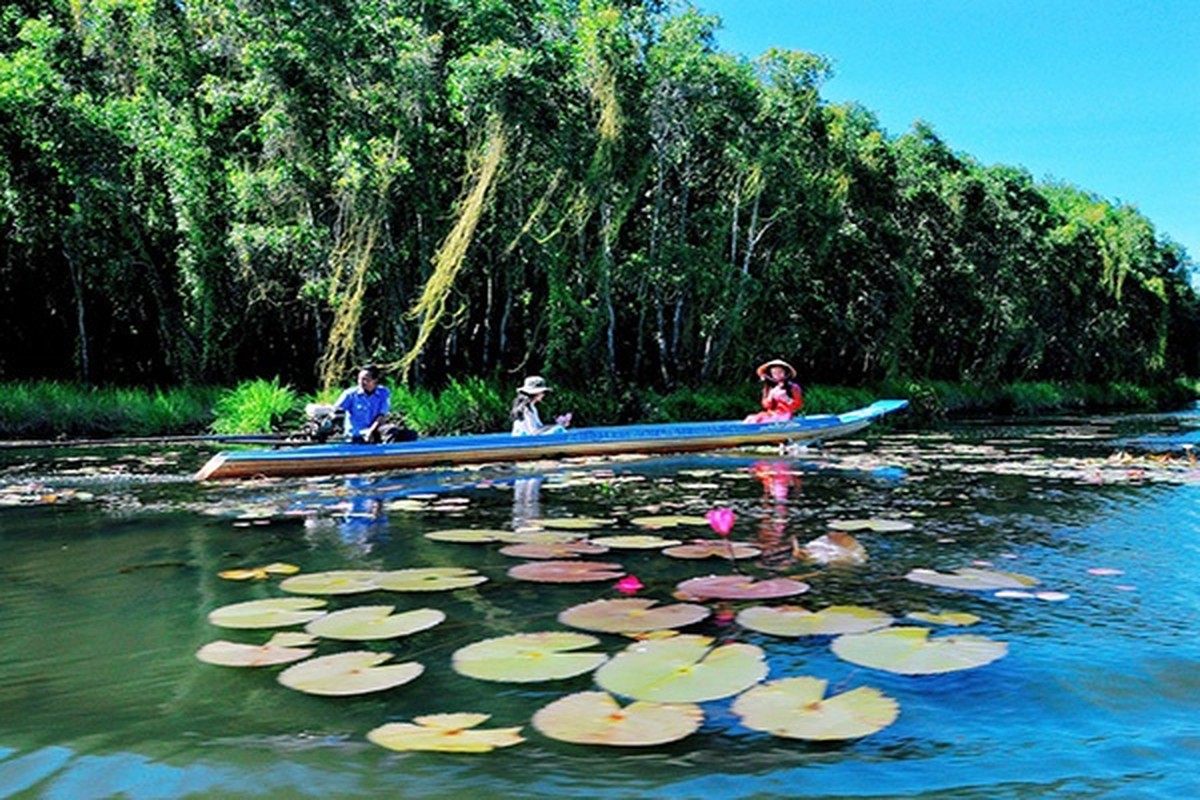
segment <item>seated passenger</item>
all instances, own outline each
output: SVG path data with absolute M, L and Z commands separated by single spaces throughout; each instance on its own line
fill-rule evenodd
M 763 383 L 761 403 L 763 411 L 751 415 L 745 418 L 744 422 L 755 423 L 782 422 L 790 420 L 795 412 L 799 411 L 803 405 L 803 396 L 801 387 L 794 380 L 797 371 L 785 361 L 775 359 L 759 366 L 756 371 Z
M 569 413 L 557 417 L 555 425 L 545 425 L 541 422 L 536 405 L 551 390 L 541 376 L 531 376 L 526 378 L 522 386 L 518 390 L 511 409 L 512 431 L 513 436 L 538 435 L 563 432 L 572 419 Z

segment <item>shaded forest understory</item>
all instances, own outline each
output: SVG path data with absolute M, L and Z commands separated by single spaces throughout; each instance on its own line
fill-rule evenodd
M 286 3 L 17 0 L 0 13 L 0 317 L 8 321 L 0 346 L 0 379 L 50 378 L 111 385 L 223 384 L 276 375 L 305 391 L 346 383 L 353 365 L 371 359 L 388 365 L 392 385 L 439 388 L 470 375 L 506 384 L 538 371 L 567 389 L 662 391 L 740 384 L 766 357 L 787 357 L 807 383 L 862 386 L 907 380 L 997 385 L 1025 382 L 1167 384 L 1180 375 L 1200 376 L 1200 303 L 1188 280 L 1189 257 L 1137 211 L 1067 184 L 1039 182 L 1019 167 L 981 164 L 943 142 L 926 122 L 890 136 L 867 108 L 822 100 L 830 63 L 818 54 L 773 50 L 754 60 L 717 51 L 711 35 L 717 20 L 675 3 L 602 0 L 298 0 Z

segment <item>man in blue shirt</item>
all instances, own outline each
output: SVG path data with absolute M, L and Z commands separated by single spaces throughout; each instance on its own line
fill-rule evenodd
M 415 438 L 410 432 L 400 426 L 385 423 L 390 409 L 390 391 L 379 384 L 379 369 L 374 366 L 365 366 L 358 373 L 357 386 L 344 391 L 335 404 L 336 408 L 345 410 L 345 432 L 353 443 L 375 443 Z M 411 434 L 404 436 L 402 432 Z

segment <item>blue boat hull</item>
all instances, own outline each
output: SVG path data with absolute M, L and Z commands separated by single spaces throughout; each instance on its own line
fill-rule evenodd
M 639 425 L 570 429 L 560 433 L 537 436 L 518 436 L 495 434 L 431 438 L 402 443 L 373 445 L 329 444 L 282 449 L 233 451 L 218 453 L 197 473 L 197 480 L 256 477 L 298 476 L 355 473 L 458 464 L 515 461 L 632 453 L 687 452 L 786 442 L 804 443 L 845 435 L 864 428 L 879 417 L 908 406 L 905 400 L 882 400 L 860 409 L 842 414 L 801 416 L 784 423 L 753 424 L 735 421 Z

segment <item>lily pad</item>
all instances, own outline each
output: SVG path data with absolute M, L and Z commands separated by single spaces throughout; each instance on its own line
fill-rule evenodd
M 377 582 L 380 589 L 399 592 L 446 591 L 474 586 L 485 582 L 489 579 L 472 569 L 455 567 L 433 567 L 429 568 L 411 568 L 378 573 Z
M 677 585 L 678 595 L 688 599 L 766 599 L 798 595 L 807 592 L 810 588 L 808 584 L 788 578 L 779 578 L 760 580 L 741 575 L 711 575 L 687 580 Z
M 830 520 L 828 526 L 843 531 L 852 531 L 867 530 L 877 532 L 898 532 L 912 530 L 915 526 L 910 522 L 899 520 L 870 518 L 872 519 L 840 519 Z
M 598 529 L 612 524 L 617 520 L 609 518 L 577 517 L 539 519 L 530 521 L 531 524 L 544 528 L 564 530 L 587 530 Z
M 453 668 L 459 673 L 476 679 L 505 682 L 534 682 L 562 679 L 590 672 L 608 659 L 604 653 L 576 651 L 598 644 L 599 640 L 593 636 L 571 632 L 537 632 L 516 634 L 479 641 L 461 648 L 454 653 L 452 659 Z
M 735 700 L 731 708 L 749 728 L 788 738 L 823 741 L 860 738 L 875 733 L 893 723 L 899 714 L 898 702 L 872 687 L 862 687 L 825 698 L 827 681 L 811 677 L 793 677 L 770 682 L 750 689 Z
M 703 721 L 703 710 L 693 703 L 675 703 L 667 704 L 637 701 L 623 707 L 607 692 L 587 691 L 565 696 L 538 710 L 532 718 L 533 727 L 549 738 L 576 744 L 619 746 L 652 746 L 680 740 L 698 730 Z
M 296 641 L 293 634 L 277 634 L 263 645 L 255 645 L 219 640 L 206 644 L 196 653 L 196 657 L 203 662 L 216 665 L 235 667 L 253 667 L 270 666 L 291 663 L 306 658 L 315 652 L 315 648 L 293 646 Z M 308 644 L 314 640 L 311 636 L 304 636 Z
M 651 515 L 631 518 L 630 523 L 638 527 L 654 529 L 688 526 L 707 527 L 709 523 L 704 516 L 684 515 Z
M 665 549 L 663 553 L 670 557 L 684 559 L 701 559 L 713 557 L 737 560 L 756 557 L 762 553 L 761 549 L 745 542 L 734 542 L 726 540 L 719 541 L 707 539 L 695 539 L 687 543 Z
M 642 598 L 599 600 L 571 607 L 560 613 L 557 619 L 563 624 L 580 629 L 611 633 L 622 633 L 679 628 L 701 621 L 709 616 L 710 610 L 701 605 L 682 603 L 656 607 L 656 600 Z
M 261 567 L 245 568 L 236 568 L 219 572 L 218 576 L 227 580 L 264 580 L 273 575 L 291 575 L 300 571 L 299 566 L 280 562 L 276 562 Z
M 798 606 L 782 606 L 776 607 L 757 606 L 741 610 L 737 616 L 737 623 L 748 629 L 777 636 L 790 637 L 859 633 L 886 627 L 893 622 L 893 617 L 878 610 L 857 606 L 832 606 L 817 612 L 811 612 Z
M 598 555 L 608 552 L 608 548 L 588 541 L 571 541 L 554 543 L 528 542 L 516 543 L 505 546 L 499 550 L 501 554 L 512 557 L 532 559 L 549 559 L 576 558 L 586 555 Z
M 487 543 L 510 540 L 514 534 L 510 531 L 491 529 L 450 529 L 448 530 L 432 531 L 425 533 L 425 537 L 435 541 L 465 543 Z
M 681 540 L 669 539 L 652 535 L 627 534 L 629 535 L 619 535 L 599 537 L 591 539 L 592 543 L 615 549 L 660 549 L 681 544 Z
M 969 567 L 955 570 L 954 573 L 941 573 L 933 570 L 920 568 L 911 570 L 904 578 L 912 582 L 944 588 L 979 591 L 990 591 L 1000 589 L 1023 589 L 1040 583 L 1036 578 L 1016 573 L 997 571 Z
M 511 577 L 522 580 L 549 583 L 577 583 L 612 580 L 624 576 L 624 569 L 620 564 L 605 562 L 549 560 L 522 564 L 510 568 L 507 574 Z
M 392 658 L 392 654 L 367 651 L 351 651 L 316 658 L 291 666 L 279 674 L 278 681 L 285 686 L 306 693 L 325 696 L 346 696 L 380 691 L 404 684 L 418 677 L 424 670 L 424 666 L 416 662 L 382 665 Z
M 1007 652 L 1007 643 L 972 635 L 954 635 L 930 640 L 930 629 L 917 627 L 893 627 L 866 633 L 841 636 L 832 643 L 833 652 L 844 660 L 863 666 L 908 675 L 937 674 L 980 667 L 1003 657 Z
M 324 610 L 316 610 L 326 605 L 326 601 L 317 598 L 297 597 L 280 597 L 241 602 L 221 607 L 209 613 L 208 620 L 211 624 L 221 627 L 237 629 L 254 629 L 284 627 L 306 623 L 324 614 Z
M 594 676 L 599 686 L 614 694 L 648 701 L 674 703 L 702 702 L 735 695 L 763 679 L 768 674 L 763 651 L 756 646 L 738 643 L 714 646 L 711 637 L 693 635 L 680 635 L 669 638 L 635 642 L 601 667 Z
M 525 739 L 520 735 L 521 727 L 482 729 L 476 727 L 491 718 L 488 714 L 457 713 L 427 715 L 415 717 L 412 723 L 389 723 L 373 729 L 367 733 L 368 740 L 385 748 L 396 751 L 424 751 L 470 753 L 488 752 L 500 747 L 507 747 L 521 743 Z
M 376 590 L 380 587 L 376 582 L 379 572 L 369 570 L 335 570 L 329 571 L 296 575 L 281 582 L 280 588 L 288 592 L 299 594 L 336 595 L 362 593 Z
M 393 614 L 394 606 L 379 605 L 355 607 L 327 614 L 309 623 L 305 628 L 309 633 L 323 638 L 353 641 L 362 641 L 388 639 L 409 635 L 433 627 L 446 619 L 445 613 L 437 609 L 424 608 Z
M 981 621 L 979 616 L 966 612 L 948 612 L 934 613 L 917 611 L 906 614 L 907 618 L 932 624 L 960 627 L 973 625 Z

